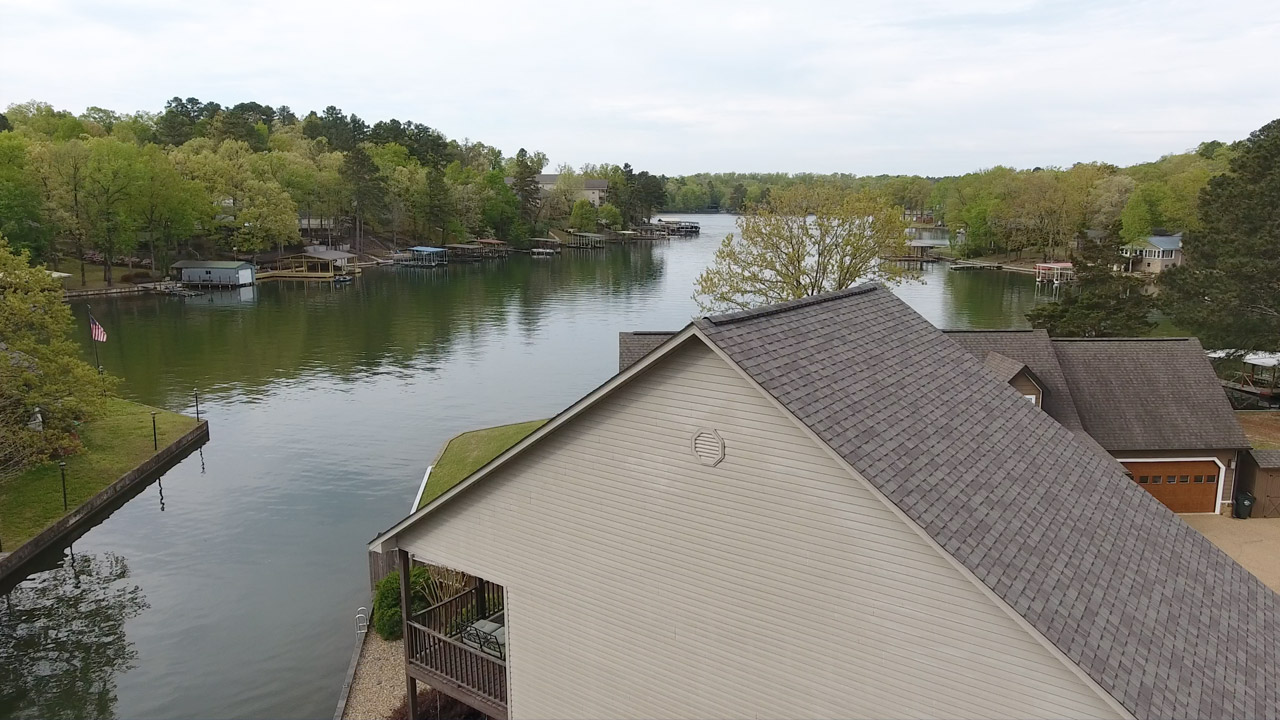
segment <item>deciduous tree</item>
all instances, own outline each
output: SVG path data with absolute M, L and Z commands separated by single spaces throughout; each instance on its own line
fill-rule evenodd
M 853 192 L 829 185 L 798 185 L 772 193 L 767 203 L 755 206 L 738 218 L 739 235 L 727 235 L 716 252 L 713 264 L 697 278 L 695 299 L 704 311 L 726 311 L 743 309 L 846 288 L 865 280 L 898 281 L 911 275 L 906 266 L 881 260 L 886 257 L 904 255 L 907 249 L 902 210 L 872 191 Z
M 1052 337 L 1135 337 L 1147 334 L 1155 325 L 1149 319 L 1152 308 L 1151 298 L 1142 292 L 1143 280 L 1117 271 L 1125 259 L 1120 254 L 1121 240 L 1109 233 L 1103 239 L 1086 241 L 1081 251 L 1072 256 L 1075 280 L 1063 287 L 1061 299 L 1034 308 L 1026 315 L 1034 327 L 1046 329 Z

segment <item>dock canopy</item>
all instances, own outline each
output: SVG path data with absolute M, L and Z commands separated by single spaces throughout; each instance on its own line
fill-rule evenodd
M 508 244 L 505 242 L 500 240 L 488 238 L 474 240 L 474 242 L 479 244 L 493 246 L 497 247 L 500 246 L 505 246 Z
M 347 260 L 357 257 L 352 253 L 343 251 L 326 249 L 315 249 L 308 247 L 305 254 L 307 256 L 319 259 L 335 261 L 340 261 Z
M 446 253 L 445 249 L 441 248 L 425 246 L 417 246 L 408 248 L 408 252 L 427 254 Z

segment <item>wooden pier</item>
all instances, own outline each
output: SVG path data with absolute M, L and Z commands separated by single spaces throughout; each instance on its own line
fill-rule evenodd
M 999 263 L 959 260 L 951 263 L 950 269 L 954 271 L 969 270 L 989 270 L 993 269 L 998 270 L 1003 268 Z

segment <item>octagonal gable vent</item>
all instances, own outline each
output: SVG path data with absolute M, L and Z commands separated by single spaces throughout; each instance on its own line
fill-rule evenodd
M 724 443 L 722 437 L 713 429 L 700 429 L 692 435 L 691 444 L 692 452 L 702 464 L 709 466 L 716 466 L 724 457 Z

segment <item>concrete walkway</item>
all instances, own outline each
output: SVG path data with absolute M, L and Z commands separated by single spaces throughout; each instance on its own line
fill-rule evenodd
M 384 641 L 370 629 L 361 651 L 343 715 L 344 720 L 383 720 L 401 703 L 406 693 L 404 669 L 404 649 L 401 641 Z
M 1280 592 L 1280 547 L 1280 518 L 1256 518 L 1245 520 L 1238 520 L 1222 515 L 1199 514 L 1181 516 L 1189 525 L 1202 533 L 1211 541 L 1276 592 Z

